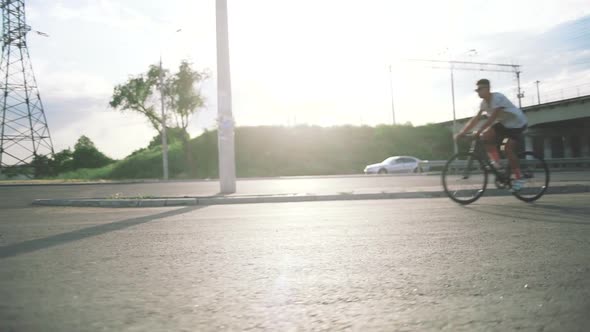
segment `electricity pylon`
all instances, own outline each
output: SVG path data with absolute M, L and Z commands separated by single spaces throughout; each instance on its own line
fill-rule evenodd
M 1 110 L 0 119 L 0 175 L 8 169 L 12 168 L 29 176 L 33 175 L 34 160 L 40 157 L 53 155 L 54 151 L 46 118 L 31 63 L 26 38 L 28 32 L 32 31 L 25 21 L 25 5 L 24 0 L 0 0 L 0 7 L 2 14 L 2 55 L 0 65 L 0 106 Z M 33 31 L 38 34 L 48 36 L 42 32 Z

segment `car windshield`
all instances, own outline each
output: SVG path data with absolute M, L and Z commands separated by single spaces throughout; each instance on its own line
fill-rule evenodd
M 386 159 L 381 163 L 390 163 L 394 160 L 398 159 L 398 157 L 390 157 Z

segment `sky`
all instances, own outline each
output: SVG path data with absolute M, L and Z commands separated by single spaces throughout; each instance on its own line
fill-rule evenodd
M 303 124 L 327 126 L 392 124 L 394 112 L 396 123 L 418 125 L 453 120 L 450 69 L 444 64 L 416 61 L 410 59 L 450 60 L 520 65 L 523 106 L 537 103 L 537 80 L 541 102 L 590 94 L 590 2 L 586 0 L 407 1 L 385 0 L 228 0 L 228 10 L 233 112 L 237 126 L 276 125 L 290 126 Z M 56 152 L 72 146 L 81 135 L 87 135 L 102 152 L 113 158 L 123 158 L 135 150 L 146 147 L 156 132 L 142 115 L 110 109 L 109 102 L 115 86 L 123 83 L 131 76 L 143 73 L 162 56 L 165 67 L 175 71 L 182 59 L 189 60 L 196 69 L 211 71 L 211 78 L 199 86 L 207 104 L 192 118 L 189 130 L 192 137 L 216 126 L 216 67 L 215 0 L 54 0 L 28 0 L 26 4 L 27 23 L 50 36 L 45 37 L 32 33 L 28 35 L 29 51 Z M 475 80 L 485 77 L 492 81 L 493 89 L 504 93 L 517 104 L 515 73 L 480 71 L 499 67 L 470 65 L 466 68 L 456 67 L 453 72 L 456 118 L 469 117 L 477 111 L 479 100 L 473 90 Z

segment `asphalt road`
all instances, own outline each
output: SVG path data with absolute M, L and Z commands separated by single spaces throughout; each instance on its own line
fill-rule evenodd
M 442 190 L 440 175 L 423 175 L 401 174 L 399 175 L 367 175 L 310 177 L 296 177 L 249 179 L 238 179 L 236 186 L 237 190 L 236 195 L 312 194 L 371 193 L 425 191 Z M 218 194 L 220 188 L 217 180 L 210 181 L 179 181 L 111 184 L 113 183 L 72 185 L 38 185 L 32 186 L 26 185 L 12 186 L 0 185 L 0 208 L 21 207 L 29 206 L 34 199 L 100 198 L 113 197 L 117 195 L 131 197 L 142 196 L 165 197 L 178 197 L 213 196 Z M 552 172 L 550 185 L 590 184 L 590 172 Z
M 479 331 L 587 331 L 590 321 L 590 194 L 549 195 L 537 204 L 526 204 L 509 197 L 485 197 L 475 204 L 463 208 L 446 199 L 417 199 L 234 205 L 201 207 L 129 209 L 28 207 L 13 207 L 0 209 L 0 331 L 153 331 L 284 330 Z

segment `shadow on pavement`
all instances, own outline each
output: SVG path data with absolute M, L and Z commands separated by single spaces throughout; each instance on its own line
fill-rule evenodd
M 150 222 L 155 220 L 187 213 L 199 209 L 204 208 L 204 206 L 192 206 L 156 214 L 123 220 L 95 226 L 74 231 L 55 235 L 43 238 L 27 241 L 6 246 L 0 248 L 0 259 L 2 259 L 36 251 L 95 236 Z
M 590 220 L 588 217 L 590 214 L 590 206 L 579 206 L 575 207 L 569 206 L 562 206 L 540 202 L 540 203 L 527 204 L 518 206 L 511 206 L 495 204 L 491 204 L 475 206 L 464 207 L 479 212 L 492 215 L 511 218 L 518 220 L 525 220 L 538 222 L 585 225 L 590 226 Z

